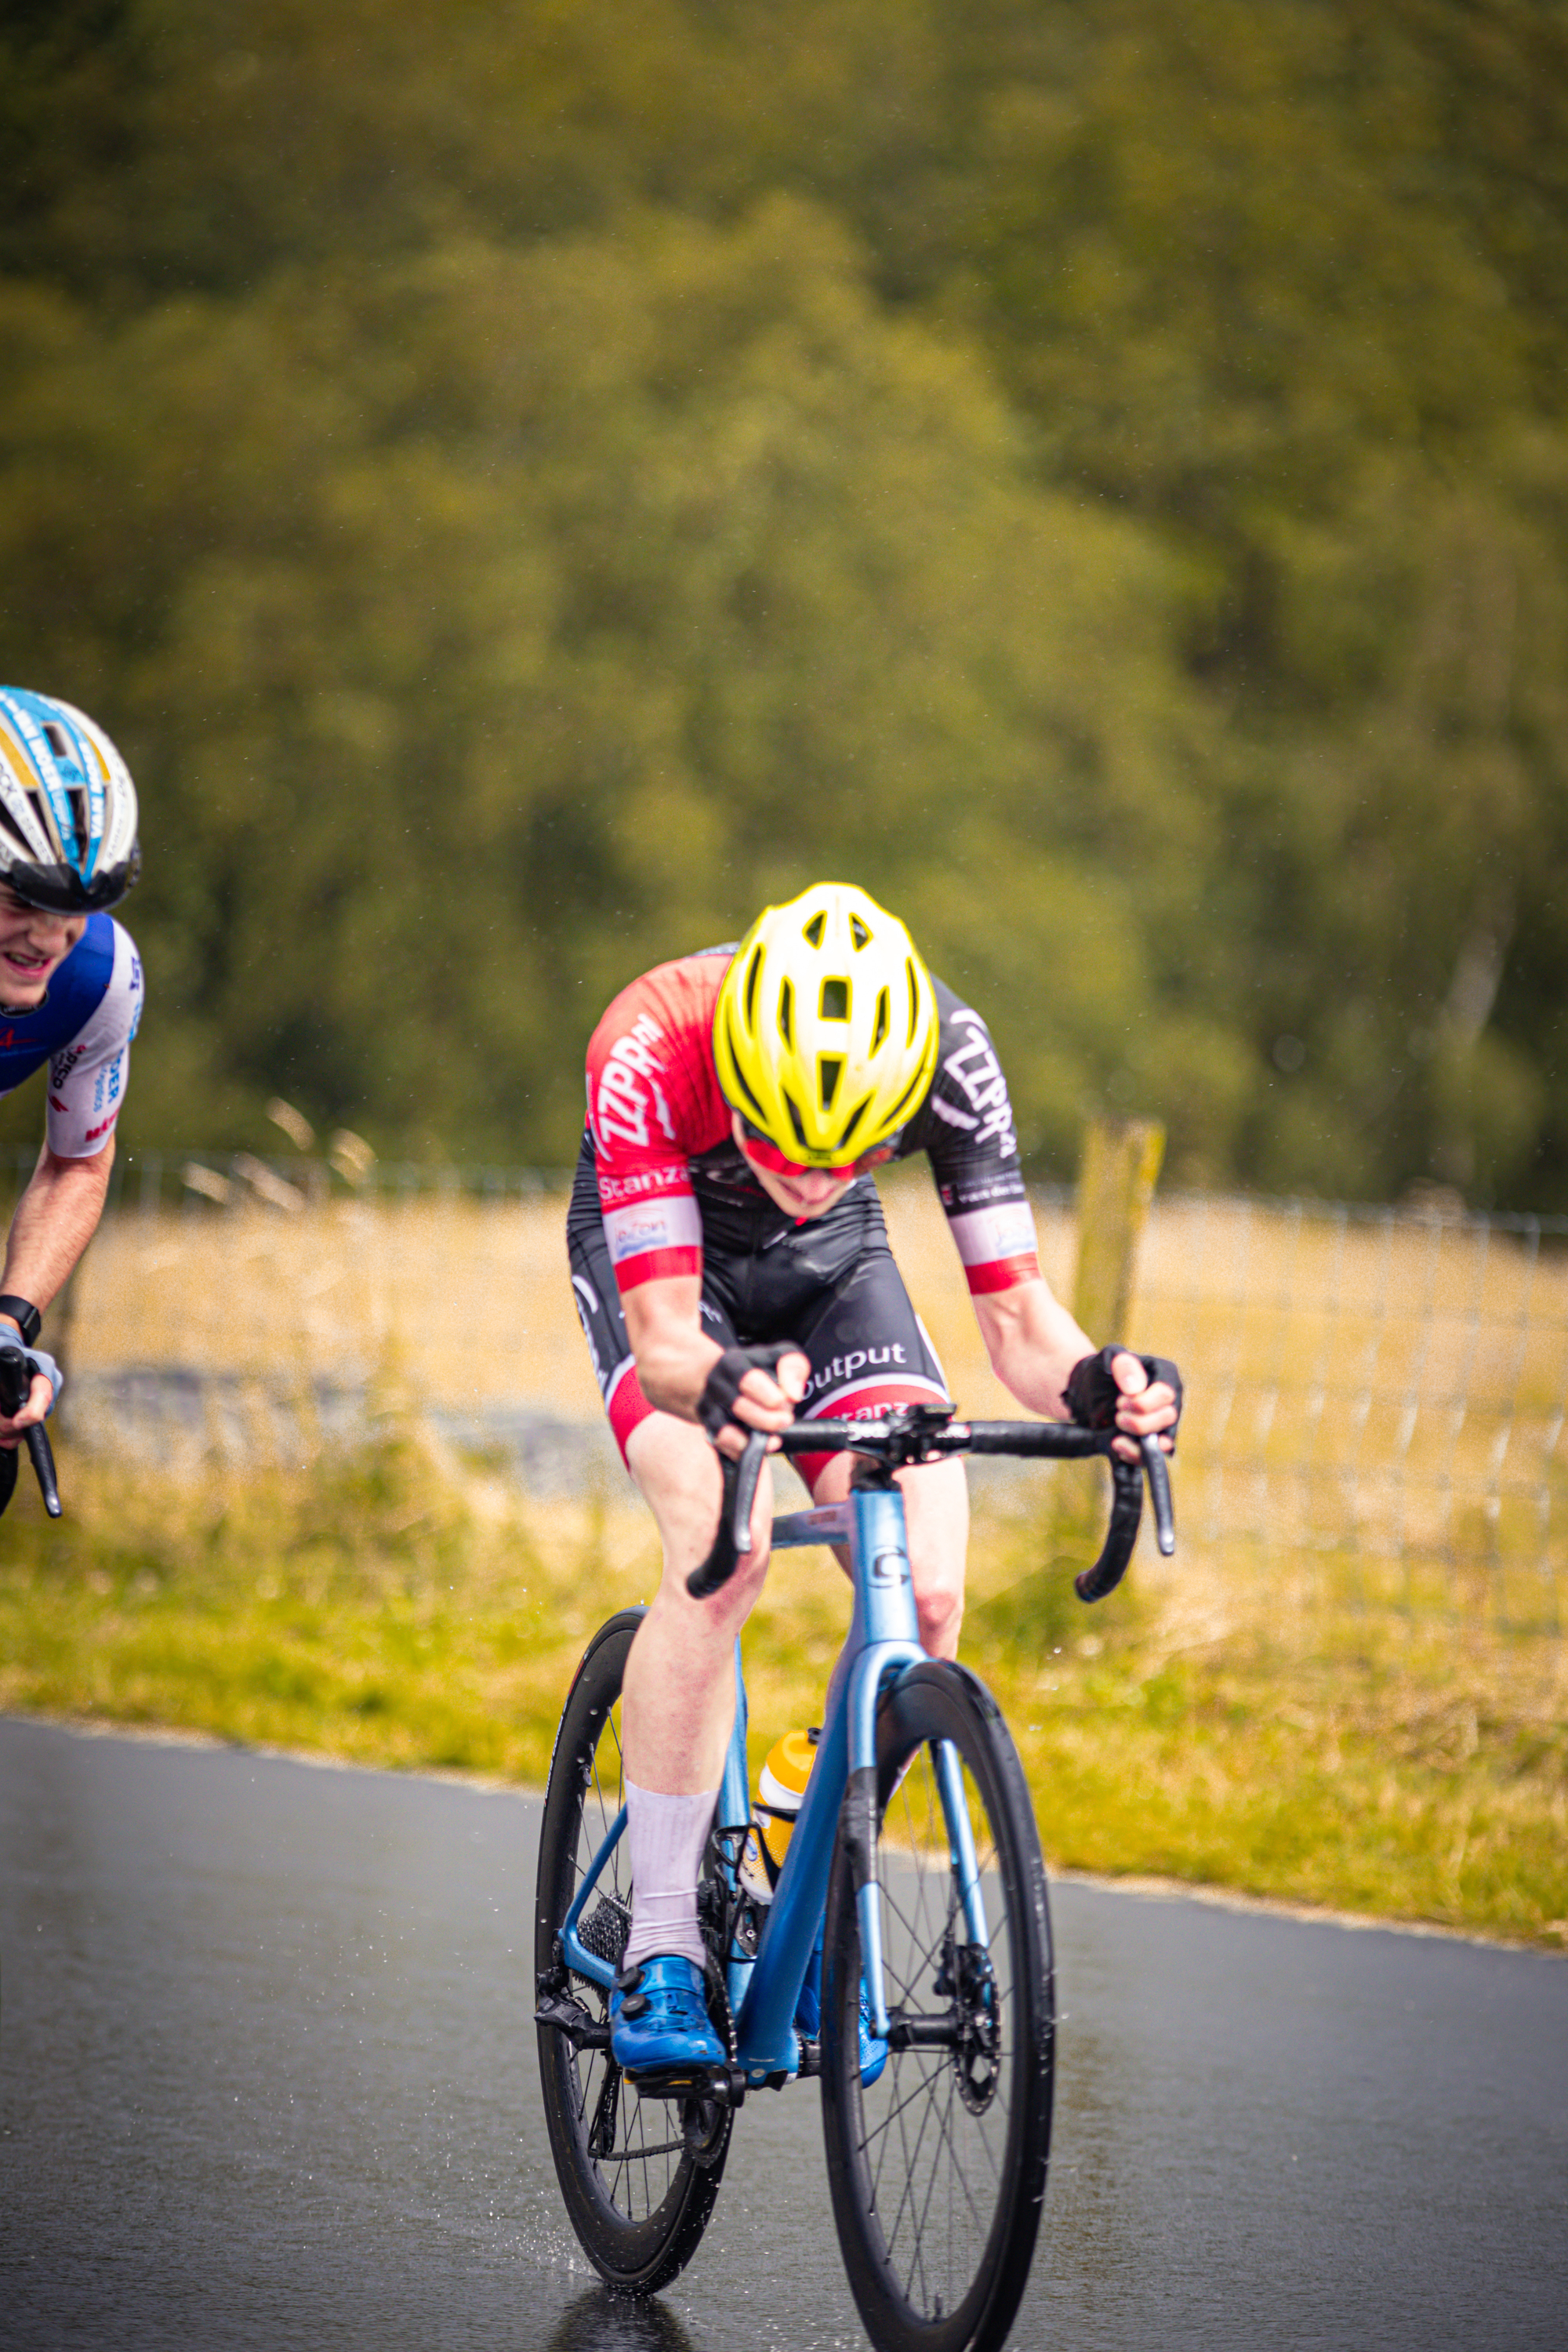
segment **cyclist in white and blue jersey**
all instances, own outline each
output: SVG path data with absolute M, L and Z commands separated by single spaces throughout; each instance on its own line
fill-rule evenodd
M 0 1095 L 47 1067 L 46 1136 L 40 1156 L 12 1219 L 0 1280 L 0 1346 L 21 1343 L 34 1368 L 27 1400 L 18 1413 L 0 1416 L 0 1509 L 8 1498 L 20 1434 L 51 1412 L 61 1383 L 57 1365 L 37 1344 L 43 1313 L 59 1292 L 96 1229 L 104 1205 L 143 988 L 141 961 L 130 936 L 108 911 L 124 897 L 140 873 L 137 798 L 129 770 L 110 738 L 86 715 L 60 699 L 15 688 L 0 688 Z

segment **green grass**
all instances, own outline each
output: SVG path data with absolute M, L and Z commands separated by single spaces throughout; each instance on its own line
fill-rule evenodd
M 1051 1863 L 1110 1874 L 1148 1874 L 1561 1948 L 1568 1939 L 1568 1728 L 1563 1643 L 1321 1609 L 1287 1642 L 1259 1608 L 1205 1622 L 1180 1581 L 1151 1590 L 1138 1576 L 1090 1615 L 1071 1597 L 1066 1568 L 1036 1569 L 1028 1527 L 982 1518 L 963 1654 L 996 1689 L 1019 1741 Z M 49 1528 L 25 1483 L 0 1534 L 0 1708 L 188 1731 L 401 1769 L 468 1770 L 541 1786 L 562 1699 L 585 1638 L 605 1613 L 650 1591 L 658 1570 L 647 1522 L 635 1510 L 521 1504 L 485 1475 L 437 1464 L 417 1442 L 395 1433 L 373 1451 L 302 1473 L 185 1483 L 78 1455 L 63 1465 L 69 1517 Z M 823 1555 L 781 1558 L 747 1639 L 753 1751 L 816 1713 L 847 1617 L 847 1588 Z

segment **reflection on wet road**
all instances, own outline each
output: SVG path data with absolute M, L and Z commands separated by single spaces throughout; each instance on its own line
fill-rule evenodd
M 738 2345 L 811 2352 L 863 2342 L 836 2253 L 813 2091 L 752 2099 L 742 2115 L 713 2225 L 678 2288 L 652 2306 L 626 2306 L 596 2290 L 562 2217 L 539 2112 L 527 1968 L 536 1802 L 510 1793 L 0 1722 L 0 2347 L 365 2352 L 714 2352 Z M 1296 2347 L 1559 2347 L 1568 2337 L 1568 1963 L 1547 1958 L 1066 1887 L 1056 1890 L 1063 2009 L 1061 2093 L 1047 2229 L 1015 2343 L 1094 2352 L 1296 2352 Z

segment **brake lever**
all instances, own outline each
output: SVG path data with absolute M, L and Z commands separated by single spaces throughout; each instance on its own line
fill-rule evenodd
M 759 1431 L 750 1434 L 740 1458 L 721 1454 L 723 1482 L 720 1520 L 713 1546 L 705 1559 L 688 1575 L 687 1589 L 691 1597 L 703 1600 L 722 1588 L 752 1549 L 751 1519 L 767 1444 L 766 1434 Z
M 1157 1436 L 1146 1435 L 1139 1441 L 1154 1512 L 1157 1547 L 1163 1557 L 1171 1558 L 1176 1549 L 1173 1498 L 1166 1454 Z

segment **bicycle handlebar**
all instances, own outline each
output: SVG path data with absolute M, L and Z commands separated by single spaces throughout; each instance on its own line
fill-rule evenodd
M 0 1346 L 0 1408 L 8 1417 L 23 1410 L 30 1392 L 31 1378 L 25 1351 L 16 1346 Z M 29 1426 L 24 1434 L 47 1515 L 58 1518 L 62 1513 L 52 1448 L 44 1424 Z
M 1092 1430 L 1074 1423 L 957 1421 L 937 1408 L 906 1408 L 874 1422 L 800 1422 L 777 1433 L 779 1450 L 788 1454 L 854 1451 L 879 1465 L 889 1476 L 895 1468 L 970 1453 L 1027 1458 L 1080 1459 L 1104 1454 L 1112 1473 L 1112 1505 L 1105 1543 L 1096 1563 L 1075 1578 L 1075 1591 L 1088 1603 L 1102 1598 L 1122 1580 L 1141 1524 L 1145 1477 L 1153 1500 L 1158 1548 L 1165 1558 L 1174 1553 L 1174 1521 L 1166 1457 L 1156 1437 L 1139 1440 L 1140 1461 L 1129 1463 L 1111 1450 L 1119 1432 Z M 710 1554 L 687 1578 L 691 1597 L 703 1599 L 721 1590 L 751 1550 L 751 1518 L 768 1438 L 756 1431 L 737 1459 L 723 1454 L 723 1493 L 719 1528 Z

